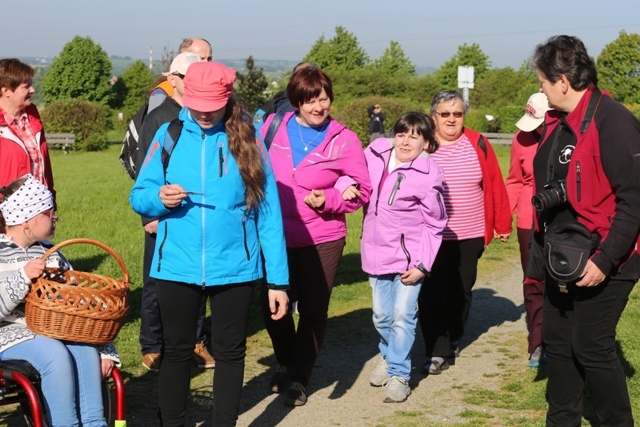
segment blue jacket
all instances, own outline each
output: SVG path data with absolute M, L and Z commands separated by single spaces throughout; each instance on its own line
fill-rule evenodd
M 223 122 L 205 131 L 192 119 L 187 109 L 183 108 L 178 117 L 185 122 L 180 137 L 171 155 L 165 178 L 161 157 L 168 124 L 162 125 L 155 135 L 130 196 L 130 204 L 139 215 L 159 218 L 158 231 L 150 274 L 154 278 L 206 286 L 221 285 L 252 281 L 263 277 L 262 249 L 268 282 L 275 285 L 288 285 L 288 267 L 281 212 L 276 183 L 268 161 L 263 157 L 266 175 L 265 196 L 258 211 L 246 211 L 245 189 L 235 160 L 229 151 L 227 136 Z M 166 183 L 179 184 L 187 191 L 201 193 L 205 195 L 193 194 L 184 199 L 181 206 L 171 209 L 165 208 L 159 197 L 159 189 Z

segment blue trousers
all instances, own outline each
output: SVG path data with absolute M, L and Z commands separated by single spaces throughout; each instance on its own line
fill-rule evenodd
M 373 322 L 380 336 L 379 349 L 388 366 L 388 376 L 398 376 L 410 380 L 411 366 L 410 352 L 415 340 L 415 332 L 418 320 L 417 313 L 417 303 L 422 281 L 407 286 L 401 282 L 399 274 L 387 274 L 389 275 L 370 276 L 369 281 L 372 289 L 373 305 Z
M 102 394 L 100 359 L 99 353 L 93 345 L 65 342 L 37 335 L 34 339 L 17 344 L 0 354 L 0 360 L 27 360 L 41 375 L 41 387 L 44 400 L 43 404 L 48 423 L 54 427 L 106 427 L 107 423 L 104 417 Z

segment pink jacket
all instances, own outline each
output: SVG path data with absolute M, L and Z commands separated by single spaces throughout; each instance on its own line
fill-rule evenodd
M 369 172 L 372 182 L 376 183 L 369 202 L 365 207 L 361 245 L 362 268 L 366 273 L 374 275 L 402 273 L 421 264 L 430 272 L 442 240 L 442 232 L 447 222 L 447 215 L 442 196 L 444 181 L 444 172 L 426 151 L 410 163 L 395 168 L 382 183 L 383 172 L 387 169 L 393 146 L 393 139 L 380 138 L 373 141 L 365 151 Z
M 510 206 L 512 214 L 517 213 L 516 227 L 523 229 L 533 229 L 533 208 L 531 202 L 533 194 L 534 181 L 533 172 L 533 158 L 537 152 L 538 142 L 534 132 L 528 132 L 518 131 L 514 137 L 511 148 L 510 167 L 508 176 L 505 183 L 509 199 Z
M 287 122 L 296 116 L 293 111 L 285 114 L 269 148 L 269 154 L 278 187 L 287 246 L 293 248 L 309 246 L 337 240 L 346 236 L 346 226 L 345 213 L 354 212 L 368 201 L 371 190 L 371 186 L 361 142 L 353 131 L 331 118 L 325 140 L 306 156 L 297 167 L 293 166 L 290 142 L 287 133 Z M 341 189 L 333 187 L 340 176 L 347 176 L 360 185 L 361 198 L 350 201 L 343 200 Z M 305 204 L 304 199 L 313 189 L 324 189 L 326 200 L 322 209 L 314 209 Z M 263 138 L 275 114 L 271 115 L 261 128 Z

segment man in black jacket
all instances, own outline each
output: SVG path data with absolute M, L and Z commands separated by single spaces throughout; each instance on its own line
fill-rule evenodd
M 368 130 L 370 137 L 370 142 L 378 138 L 385 136 L 385 130 L 384 126 L 385 114 L 381 112 L 381 107 L 378 103 L 374 105 L 370 106 L 367 110 L 370 120 Z

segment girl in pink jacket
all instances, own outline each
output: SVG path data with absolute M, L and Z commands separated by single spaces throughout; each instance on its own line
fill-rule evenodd
M 393 126 L 394 139 L 379 138 L 364 151 L 373 188 L 369 202 L 365 207 L 361 245 L 362 267 L 369 276 L 373 297 L 373 322 L 380 336 L 379 348 L 382 357 L 371 372 L 370 382 L 371 386 L 386 386 L 384 402 L 403 402 L 411 392 L 408 384 L 411 368 L 410 352 L 414 341 L 417 321 L 417 300 L 424 277 L 428 275 L 441 243 L 443 230 L 448 219 L 442 198 L 444 179 L 443 171 L 430 156 L 438 147 L 434 134 L 434 125 L 431 118 L 419 112 L 408 112 L 401 116 Z

